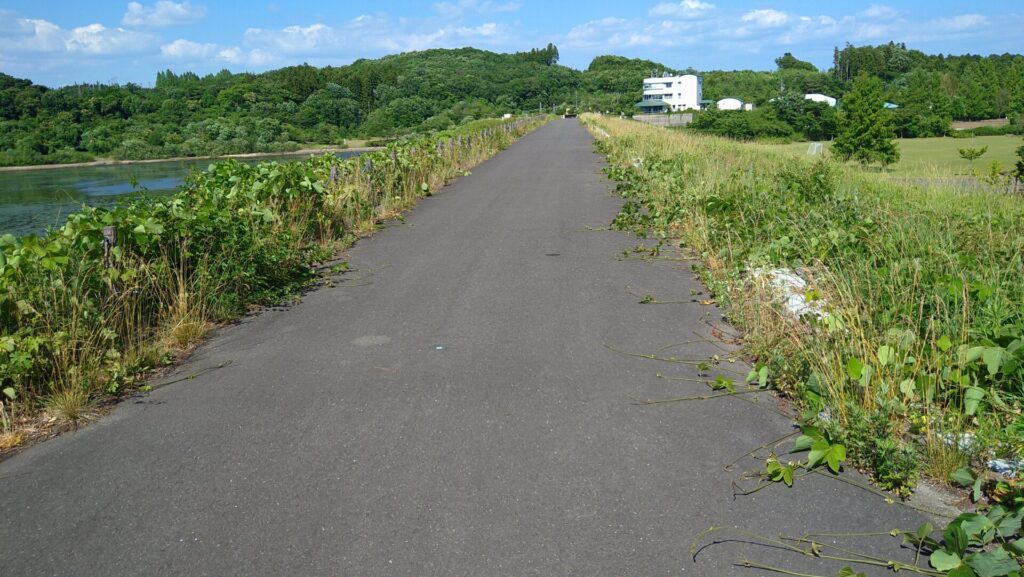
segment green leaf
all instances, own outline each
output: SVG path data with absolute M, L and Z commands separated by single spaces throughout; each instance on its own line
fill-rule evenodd
M 798 452 L 810 449 L 817 438 L 806 435 L 801 435 L 796 439 L 794 443 L 794 447 L 792 452 Z
M 841 463 L 846 459 L 846 450 L 845 446 L 839 444 L 835 444 L 830 447 L 826 456 L 827 464 L 834 474 L 839 472 Z
M 966 389 L 964 395 L 964 411 L 965 415 L 970 416 L 974 415 L 978 410 L 981 401 L 985 395 L 985 390 L 978 387 L 971 386 Z
M 962 555 L 966 551 L 968 544 L 968 538 L 967 534 L 959 524 L 954 522 L 947 526 L 943 534 L 943 542 L 944 548 L 958 555 Z
M 892 346 L 887 345 L 883 345 L 878 348 L 877 355 L 880 366 L 886 366 L 895 358 L 896 352 Z
M 962 560 L 957 554 L 948 552 L 941 549 L 933 552 L 929 558 L 930 563 L 936 570 L 943 571 L 948 571 L 957 568 L 962 564 Z
M 782 480 L 787 486 L 792 487 L 793 483 L 794 471 L 792 467 L 788 466 L 784 466 L 782 469 Z
M 986 516 L 974 513 L 966 513 L 957 518 L 961 521 L 960 526 L 964 531 L 968 537 L 969 541 L 982 545 L 989 543 L 994 537 L 996 528 L 993 522 Z
M 965 561 L 975 572 L 978 577 L 1004 577 L 1010 574 L 1021 570 L 1021 566 L 1009 556 L 1006 550 L 1002 548 L 998 548 L 990 551 L 985 551 L 977 553 L 967 557 Z
M 1004 547 L 1008 549 L 1018 556 L 1024 556 L 1024 539 L 1019 539 L 1012 541 L 1005 544 Z
M 959 468 L 950 475 L 950 480 L 959 485 L 965 487 L 971 486 L 975 481 L 977 477 L 973 472 L 966 468 Z
M 916 385 L 913 379 L 906 379 L 901 381 L 899 385 L 899 389 L 903 395 L 908 397 L 913 396 L 916 391 Z
M 975 347 L 968 348 L 964 354 L 965 356 L 965 363 L 968 364 L 973 362 L 981 358 L 983 354 L 987 347 L 981 346 L 975 346 Z
M 870 385 L 872 377 L 875 372 L 873 367 L 869 366 L 865 366 L 861 377 L 859 380 L 859 384 L 863 387 L 867 388 Z
M 746 377 L 745 382 L 749 384 L 757 380 L 760 387 L 764 389 L 767 385 L 767 381 L 769 372 L 767 366 L 763 363 L 759 363 L 749 371 Z
M 13 400 L 15 399 L 17 395 L 16 390 L 12 387 L 5 387 L 2 391 L 3 393 L 8 399 Z
M 976 573 L 967 565 L 962 565 L 954 569 L 946 574 L 946 577 L 977 577 Z
M 860 380 L 863 374 L 863 364 L 858 358 L 850 358 L 847 363 L 847 373 L 851 380 Z
M 990 510 L 988 514 L 988 518 L 993 521 L 997 529 L 997 534 L 1004 539 L 1010 538 L 1020 532 L 1024 518 L 1024 507 L 1017 507 L 1008 512 L 1003 506 L 997 505 Z
M 720 375 L 716 377 L 712 387 L 717 390 L 724 389 L 731 394 L 735 393 L 735 386 L 733 380 Z
M 919 540 L 928 537 L 934 530 L 934 526 L 930 522 L 926 522 L 919 527 L 916 533 Z
M 982 358 L 990 376 L 996 375 L 999 371 L 1002 362 L 1004 350 L 1002 347 L 988 347 L 983 351 Z
M 808 455 L 808 468 L 812 468 L 821 463 L 828 453 L 830 446 L 828 442 L 824 438 L 815 440 Z
M 937 342 L 937 345 L 941 351 L 945 353 L 949 351 L 953 344 L 951 340 L 947 335 L 942 335 Z

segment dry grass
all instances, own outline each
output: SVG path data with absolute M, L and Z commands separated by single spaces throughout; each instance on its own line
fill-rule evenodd
M 969 460 L 963 452 L 945 442 L 933 437 L 927 444 L 923 472 L 932 479 L 943 481 L 948 481 L 955 471 L 966 466 Z
M 79 424 L 91 420 L 97 416 L 94 410 L 95 404 L 88 390 L 84 387 L 71 385 L 55 388 L 51 394 L 44 398 L 43 405 L 47 414 L 61 422 L 69 424 Z
M 1021 313 L 1024 242 L 1018 233 L 1024 214 L 1018 199 L 1004 194 L 951 187 L 913 187 L 892 182 L 887 176 L 832 162 L 802 161 L 763 145 L 746 144 L 610 118 L 584 118 L 600 125 L 611 165 L 624 171 L 628 189 L 647 215 L 678 215 L 645 225 L 681 239 L 703 259 L 705 281 L 726 307 L 731 320 L 744 329 L 747 349 L 771 367 L 774 385 L 801 394 L 816 386 L 837 424 L 864 432 L 863 415 L 881 415 L 887 438 L 909 444 L 909 422 L 923 422 L 921 451 L 927 473 L 942 478 L 963 456 L 943 450 L 939 435 L 977 429 L 987 423 L 997 430 L 1020 409 L 1021 395 L 1011 376 L 992 376 L 976 366 L 961 368 L 955 346 L 974 346 L 988 335 L 1019 334 Z M 828 321 L 807 323 L 780 309 L 777 297 L 750 279 L 750 270 L 765 267 L 797 268 L 827 304 Z M 981 386 L 1002 391 L 1005 408 L 988 404 L 978 418 L 964 419 L 964 385 L 950 383 L 947 375 L 960 369 L 974 371 Z M 851 360 L 871 369 L 864 379 L 851 377 Z M 955 347 L 948 353 L 938 350 L 940 336 Z M 991 296 L 979 297 L 974 287 L 985 287 Z
M 5 451 L 17 447 L 23 440 L 23 435 L 18 431 L 11 431 L 0 434 L 0 451 Z

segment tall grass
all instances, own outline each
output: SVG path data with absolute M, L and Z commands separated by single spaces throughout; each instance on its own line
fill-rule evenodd
M 88 208 L 70 216 L 65 226 L 42 237 L 0 237 L 0 390 L 5 391 L 0 408 L 0 434 L 12 431 L 12 421 L 32 415 L 41 409 L 64 421 L 75 422 L 92 417 L 95 400 L 131 387 L 140 374 L 195 344 L 214 323 L 239 316 L 252 306 L 281 300 L 307 285 L 315 275 L 311 265 L 323 261 L 375 227 L 538 126 L 543 117 L 508 121 L 482 120 L 439 135 L 392 144 L 385 150 L 343 160 L 330 155 L 299 162 L 245 165 L 232 160 L 212 165 L 208 171 L 191 175 L 182 190 L 169 198 L 140 197 L 112 209 Z M 115 230 L 116 246 L 104 245 L 105 227 Z
M 584 120 L 610 134 L 599 141 L 627 203 L 617 223 L 679 239 L 703 258 L 703 276 L 727 306 L 733 321 L 745 328 L 750 352 L 769 364 L 775 385 L 796 398 L 858 453 L 884 484 L 899 491 L 909 491 L 923 462 L 927 471 L 943 470 L 965 458 L 1024 457 L 1024 441 L 1019 434 L 1024 385 L 1024 207 L 1019 198 L 993 192 L 901 185 L 876 174 L 826 160 L 801 160 L 757 146 L 661 129 L 617 119 L 588 117 Z M 795 318 L 780 307 L 777 297 L 757 273 L 774 268 L 796 269 L 809 283 L 808 296 L 827 302 L 824 318 Z

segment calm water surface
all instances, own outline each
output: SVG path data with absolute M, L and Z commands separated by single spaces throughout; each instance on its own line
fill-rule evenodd
M 119 198 L 136 191 L 131 182 L 134 177 L 142 194 L 166 195 L 177 189 L 192 170 L 204 170 L 216 160 L 203 159 L 120 165 L 60 168 L 26 171 L 0 172 L 0 235 L 10 233 L 18 236 L 31 233 L 43 233 L 49 228 L 58 228 L 63 225 L 68 214 L 79 209 L 84 205 L 97 206 L 111 205 Z M 300 160 L 309 155 L 291 155 L 238 159 L 251 164 L 262 161 Z M 338 152 L 339 157 L 356 156 L 359 152 Z

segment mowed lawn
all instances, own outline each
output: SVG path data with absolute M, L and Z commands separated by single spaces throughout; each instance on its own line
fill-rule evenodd
M 901 158 L 897 164 L 889 168 L 887 172 L 898 175 L 923 176 L 968 175 L 972 173 L 972 163 L 959 157 L 958 149 L 988 147 L 987 152 L 973 163 L 973 167 L 980 171 L 986 170 L 992 161 L 997 161 L 1002 164 L 1004 170 L 1012 167 L 1016 160 L 1016 149 L 1024 144 L 1024 138 L 1017 136 L 981 136 L 959 139 L 948 137 L 910 139 L 897 139 Z M 809 143 L 802 142 L 782 145 L 770 145 L 802 155 L 807 154 Z M 827 149 L 831 143 L 824 143 Z

